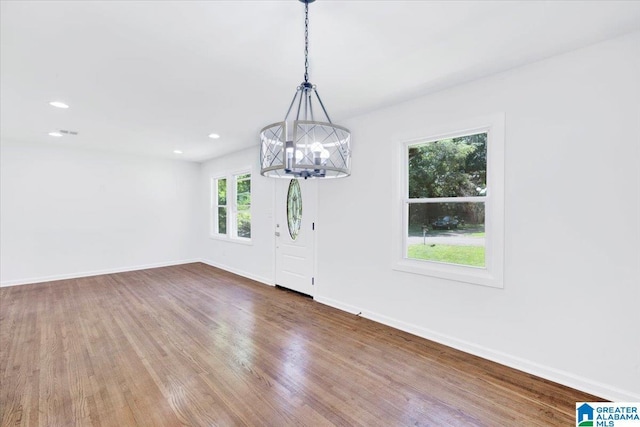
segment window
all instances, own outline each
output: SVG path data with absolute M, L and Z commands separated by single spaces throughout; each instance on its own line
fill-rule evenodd
M 236 175 L 235 178 L 236 207 L 235 224 L 236 237 L 245 238 L 251 238 L 251 213 L 250 209 L 251 205 L 251 175 L 247 173 L 246 174 Z
M 485 267 L 485 221 L 487 132 L 448 138 L 408 145 L 408 226 L 406 243 L 407 258 L 478 267 Z
M 473 121 L 470 126 L 462 127 L 428 137 L 416 139 L 400 144 L 402 152 L 402 183 L 400 187 L 402 206 L 398 208 L 401 238 L 397 249 L 395 269 L 461 281 L 497 287 L 502 287 L 503 249 L 503 170 L 504 120 L 500 115 L 482 120 Z
M 215 201 L 215 206 L 213 224 L 212 230 L 214 234 L 225 235 L 227 234 L 227 179 L 225 178 L 213 179 L 213 188 L 214 192 L 213 197 Z
M 212 179 L 212 201 L 211 224 L 211 233 L 212 237 L 221 238 L 228 238 L 240 241 L 250 241 L 251 237 L 251 176 L 250 172 L 242 172 L 227 176 Z

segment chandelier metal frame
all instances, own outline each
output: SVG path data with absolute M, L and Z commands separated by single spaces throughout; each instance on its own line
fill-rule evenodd
M 305 4 L 305 17 L 304 80 L 297 88 L 283 121 L 271 124 L 263 128 L 260 133 L 261 145 L 260 159 L 261 165 L 261 175 L 269 177 L 286 178 L 337 178 L 349 176 L 351 163 L 351 132 L 345 127 L 333 124 L 315 86 L 309 82 L 309 30 L 308 5 L 316 0 L 298 0 Z M 320 107 L 325 120 L 316 120 L 313 106 L 316 102 Z M 297 105 L 295 113 L 292 116 L 293 107 Z M 289 120 L 290 115 L 294 120 Z

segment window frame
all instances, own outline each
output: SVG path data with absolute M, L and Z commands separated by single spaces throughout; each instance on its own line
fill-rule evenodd
M 249 205 L 250 224 L 253 225 L 253 210 L 251 201 L 252 197 L 253 177 L 253 173 L 252 168 L 245 168 L 236 171 L 218 175 L 211 177 L 210 195 L 211 199 L 210 206 L 210 238 L 245 244 L 252 244 L 252 238 L 238 236 L 237 221 L 238 212 L 237 191 L 238 177 L 245 175 L 249 175 L 248 179 L 250 183 L 249 200 Z M 227 214 L 226 217 L 226 234 L 218 233 L 218 208 L 224 205 L 217 205 L 218 181 L 225 178 L 227 184 L 226 205 Z
M 395 188 L 397 202 L 394 206 L 393 221 L 394 238 L 393 253 L 393 269 L 400 271 L 468 283 L 498 288 L 504 288 L 504 145 L 505 135 L 504 114 L 494 114 L 421 130 L 418 135 L 402 135 L 396 140 L 395 172 L 396 183 Z M 485 267 L 469 266 L 426 260 L 411 259 L 407 257 L 408 215 L 410 200 L 414 203 L 485 202 Z M 453 137 L 467 136 L 487 132 L 487 193 L 483 196 L 430 198 L 426 199 L 409 199 L 409 160 L 408 155 L 409 147 Z

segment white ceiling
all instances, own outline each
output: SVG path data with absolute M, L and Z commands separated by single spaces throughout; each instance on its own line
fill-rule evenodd
M 297 1 L 231 1 L 47 1 L 1 1 L 1 103 L 0 128 L 3 140 L 41 142 L 199 161 L 257 144 L 261 127 L 282 120 L 295 89 L 303 78 L 303 5 Z M 335 123 L 354 115 L 640 29 L 640 1 L 496 1 L 342 1 L 319 0 L 310 5 L 310 80 L 315 83 Z M 80 135 L 52 138 L 46 134 L 59 128 L 78 131 Z M 47 103 L 59 99 L 72 106 L 67 110 L 55 109 Z M 212 131 L 222 135 L 217 141 L 206 137 Z M 180 157 L 172 153 L 176 148 L 185 151 Z

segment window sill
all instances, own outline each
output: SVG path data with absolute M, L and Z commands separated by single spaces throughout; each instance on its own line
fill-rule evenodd
M 236 238 L 230 237 L 226 235 L 222 235 L 210 234 L 209 238 L 213 240 L 225 241 L 226 242 L 240 244 L 250 246 L 254 245 L 253 244 L 252 240 L 247 238 Z
M 465 283 L 496 288 L 503 288 L 503 282 L 502 277 L 492 273 L 486 268 L 471 267 L 435 262 L 414 260 L 410 259 L 403 259 L 395 262 L 392 268 L 397 271 L 434 277 Z

